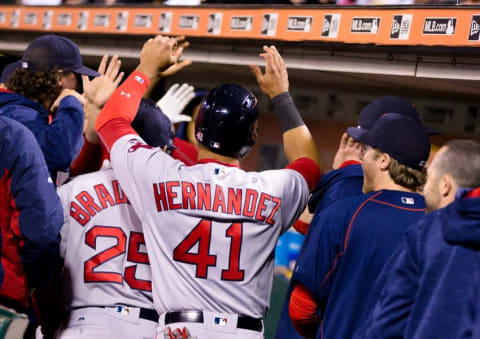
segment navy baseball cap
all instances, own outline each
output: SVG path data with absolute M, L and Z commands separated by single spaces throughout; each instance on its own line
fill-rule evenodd
M 82 60 L 78 46 L 71 40 L 65 37 L 53 34 L 47 34 L 34 39 L 29 45 L 25 51 L 22 58 L 22 68 L 32 70 L 48 70 L 59 69 L 73 72 L 78 74 L 96 77 L 100 75 L 99 73 L 83 65 Z
M 136 115 L 131 125 L 144 140 L 148 144 L 155 147 L 160 147 L 168 145 L 172 147 L 174 134 L 172 130 L 172 126 L 168 117 L 156 106 L 155 102 L 145 98 L 142 98 Z
M 17 61 L 7 64 L 3 69 L 2 73 L 0 77 L 0 83 L 5 83 L 9 80 L 8 79 L 16 69 L 21 67 L 21 60 L 17 60 Z
M 374 100 L 362 109 L 357 127 L 348 127 L 347 132 L 352 138 L 356 139 L 354 136 L 356 129 L 362 129 L 369 130 L 380 117 L 386 113 L 395 112 L 406 117 L 420 121 L 420 117 L 418 112 L 413 104 L 407 100 L 399 97 L 391 96 L 384 96 Z M 424 127 L 429 135 L 439 134 L 440 132 L 425 126 Z
M 422 170 L 427 162 L 430 152 L 430 144 L 428 135 L 420 120 L 407 117 L 397 113 L 388 113 L 381 116 L 374 124 L 370 130 L 359 129 L 355 129 L 356 135 L 352 137 L 362 143 L 378 149 L 383 152 L 388 154 L 400 163 L 417 170 Z

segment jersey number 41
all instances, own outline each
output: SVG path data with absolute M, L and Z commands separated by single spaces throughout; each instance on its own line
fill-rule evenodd
M 210 248 L 212 225 L 211 220 L 203 219 L 177 246 L 173 252 L 173 259 L 177 261 L 189 264 L 196 265 L 196 277 L 207 279 L 208 267 L 216 265 L 217 256 L 210 254 Z M 221 280 L 236 281 L 242 281 L 244 278 L 244 270 L 240 269 L 239 265 L 242 240 L 243 228 L 242 223 L 233 223 L 227 228 L 225 236 L 231 238 L 229 254 L 229 265 L 228 269 L 223 269 L 221 275 Z M 189 252 L 198 242 L 198 249 L 197 253 Z

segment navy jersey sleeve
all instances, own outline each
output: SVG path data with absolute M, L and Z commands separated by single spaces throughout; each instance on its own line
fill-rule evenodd
M 83 143 L 83 135 L 84 113 L 82 105 L 74 96 L 66 96 L 60 103 L 56 115 L 51 124 L 44 129 L 43 133 L 40 134 L 38 140 L 43 152 L 48 167 L 50 171 L 63 171 L 68 170 L 73 161 L 79 153 Z
M 308 233 L 299 259 L 292 277 L 295 283 L 299 283 L 305 286 L 321 304 L 319 305 L 320 309 L 327 301 L 343 251 L 346 226 L 347 213 L 338 213 L 341 204 L 332 204 L 320 213 L 313 221 Z
M 369 315 L 363 328 L 361 328 L 362 335 L 356 337 L 369 338 L 391 338 L 395 337 L 402 338 L 406 329 L 406 325 L 418 289 L 420 264 L 419 263 L 417 234 L 423 219 L 419 222 L 412 225 L 406 233 L 403 241 L 387 263 L 382 273 L 377 280 L 374 288 L 371 293 L 376 294 L 382 285 L 381 291 L 377 297 L 373 296 L 378 300 Z
M 19 255 L 30 287 L 37 287 L 50 278 L 58 258 L 60 237 L 59 233 L 63 220 L 63 210 L 51 179 L 40 148 L 31 132 L 20 124 L 6 117 L 1 117 L 0 122 L 2 133 L 0 140 L 0 162 L 2 166 L 2 175 L 8 177 L 9 189 L 12 199 L 12 207 L 18 212 L 14 216 L 10 226 L 12 230 L 19 238 Z

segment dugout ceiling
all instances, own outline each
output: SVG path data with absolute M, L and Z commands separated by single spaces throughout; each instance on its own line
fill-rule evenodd
M 0 5 L 0 53 L 19 56 L 33 37 L 50 32 L 57 32 L 70 37 L 79 45 L 86 63 L 94 67 L 102 54 L 116 54 L 121 57 L 126 68 L 133 68 L 145 39 L 155 34 L 186 35 L 191 44 L 184 55 L 194 61 L 188 72 L 179 73 L 173 81 L 189 81 L 200 87 L 207 87 L 225 81 L 239 82 L 251 87 L 257 86 L 247 67 L 251 63 L 262 63 L 258 55 L 263 44 L 274 44 L 278 46 L 288 66 L 293 91 L 304 114 L 316 118 L 333 118 L 337 115 L 340 120 L 351 122 L 357 119 L 355 115 L 345 113 L 338 115 L 335 111 L 358 112 L 358 108 L 368 100 L 379 95 L 396 94 L 418 99 L 413 101 L 424 110 L 434 126 L 464 135 L 480 134 L 480 109 L 477 98 L 480 91 L 480 35 L 480 8 L 469 6 L 451 7 L 273 7 L 265 8 L 258 6 L 218 7 L 21 7 Z

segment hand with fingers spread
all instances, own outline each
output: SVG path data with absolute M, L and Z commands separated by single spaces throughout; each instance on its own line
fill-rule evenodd
M 354 161 L 361 162 L 361 144 L 355 140 L 346 133 L 343 133 L 340 143 L 339 147 L 333 161 L 332 168 L 337 170 L 344 162 L 349 161 Z
M 181 122 L 187 122 L 192 120 L 191 116 L 181 114 L 190 101 L 194 98 L 194 87 L 185 83 L 180 86 L 179 84 L 175 84 L 171 86 L 163 97 L 157 102 L 157 106 L 161 109 L 164 114 L 168 116 L 172 124 L 175 124 Z
M 161 78 L 167 77 L 175 74 L 186 67 L 192 64 L 192 60 L 188 59 L 180 60 L 177 57 L 177 61 L 172 65 L 168 68 L 159 74 Z M 183 53 L 183 50 L 189 46 L 189 42 L 185 40 L 185 36 L 180 36 L 175 38 L 176 42 L 177 40 L 177 45 L 174 50 L 177 51 L 181 48 Z
M 194 339 L 198 338 L 196 336 L 192 336 L 189 331 L 186 327 L 183 327 L 183 329 L 178 328 L 173 330 L 169 327 L 166 327 L 164 331 L 164 338 L 167 339 Z
M 87 75 L 82 75 L 82 78 L 85 98 L 95 107 L 102 108 L 118 86 L 123 78 L 125 72 L 120 72 L 121 62 L 116 55 L 112 57 L 107 68 L 108 59 L 108 55 L 104 55 L 100 63 L 98 71 L 101 75 L 90 81 Z
M 151 80 L 152 79 L 158 76 L 160 72 L 164 71 L 177 62 L 181 55 L 184 47 L 179 47 L 176 39 L 159 35 L 154 38 L 148 40 L 144 45 L 141 51 L 140 58 L 140 63 L 137 70 L 148 76 Z
M 276 47 L 274 46 L 263 46 L 264 53 L 259 54 L 266 62 L 264 75 L 258 65 L 249 65 L 256 78 L 261 90 L 272 99 L 276 96 L 289 90 L 289 85 L 287 69 L 285 64 Z

